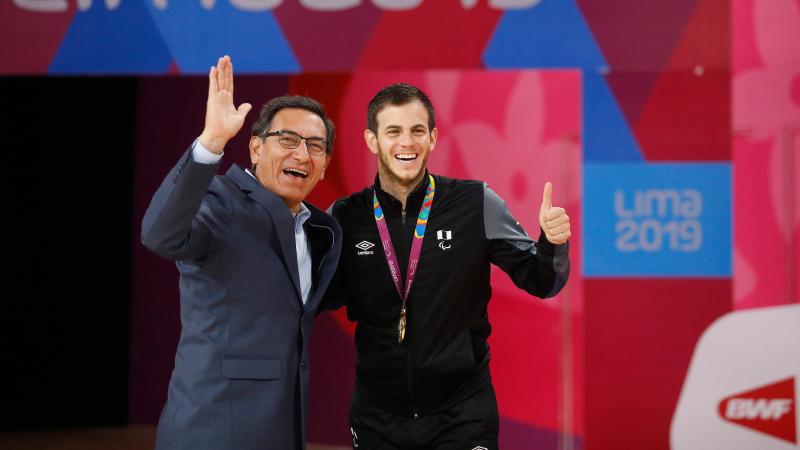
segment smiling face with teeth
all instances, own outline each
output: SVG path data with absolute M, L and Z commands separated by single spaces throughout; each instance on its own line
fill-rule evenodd
M 319 180 L 323 179 L 325 170 L 330 161 L 329 153 L 318 156 L 310 155 L 306 147 L 306 139 L 297 148 L 288 149 L 279 144 L 279 136 L 262 137 L 253 135 L 249 143 L 251 162 L 256 165 L 255 175 L 262 185 L 282 198 L 292 212 L 296 212 L 300 202 L 304 200 Z M 268 131 L 287 130 L 304 137 L 326 139 L 326 130 L 324 120 L 313 112 L 299 108 L 284 108 L 275 113 Z
M 377 113 L 377 133 L 367 129 L 364 133 L 365 140 L 370 150 L 378 156 L 378 172 L 382 188 L 388 192 L 396 191 L 408 193 L 420 182 L 424 174 L 429 154 L 435 148 L 438 132 L 436 128 L 428 129 L 428 111 L 422 103 L 416 99 L 401 105 L 387 105 Z

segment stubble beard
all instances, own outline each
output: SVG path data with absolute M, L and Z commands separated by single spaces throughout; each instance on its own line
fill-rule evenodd
M 426 153 L 417 173 L 411 181 L 407 180 L 397 175 L 391 168 L 391 155 L 383 150 L 378 143 L 379 166 L 378 170 L 380 178 L 394 186 L 403 190 L 411 191 L 420 183 L 427 166 L 427 153 Z M 385 191 L 388 186 L 382 186 Z

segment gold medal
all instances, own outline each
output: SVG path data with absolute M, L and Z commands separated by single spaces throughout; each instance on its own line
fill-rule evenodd
M 398 343 L 402 343 L 404 339 L 406 330 L 406 311 L 404 307 L 401 311 L 401 315 L 399 320 L 398 329 Z

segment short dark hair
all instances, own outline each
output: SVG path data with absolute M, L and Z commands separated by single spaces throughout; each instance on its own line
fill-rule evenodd
M 367 111 L 367 128 L 377 135 L 378 129 L 377 116 L 379 112 L 389 105 L 400 106 L 407 104 L 415 100 L 420 101 L 426 109 L 428 113 L 428 122 L 429 132 L 435 128 L 435 112 L 431 102 L 425 93 L 417 87 L 407 83 L 396 83 L 387 86 L 378 91 L 369 103 Z
M 326 154 L 333 154 L 333 144 L 335 137 L 335 126 L 333 122 L 326 114 L 324 106 L 317 101 L 309 97 L 296 95 L 273 98 L 262 106 L 259 117 L 253 124 L 251 130 L 251 136 L 256 136 L 263 137 L 268 132 L 274 117 L 280 110 L 287 108 L 297 108 L 306 110 L 317 115 L 323 120 L 326 130 Z

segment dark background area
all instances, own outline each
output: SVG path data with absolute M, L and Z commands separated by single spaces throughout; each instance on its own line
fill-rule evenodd
M 130 333 L 130 248 L 137 79 L 128 77 L 99 78 L 1 77 L 5 120 L 0 121 L 5 142 L 3 191 L 11 203 L 11 211 L 3 214 L 7 227 L 4 272 L 6 283 L 1 334 L 3 367 L 0 379 L 1 430 L 13 430 L 126 424 Z

